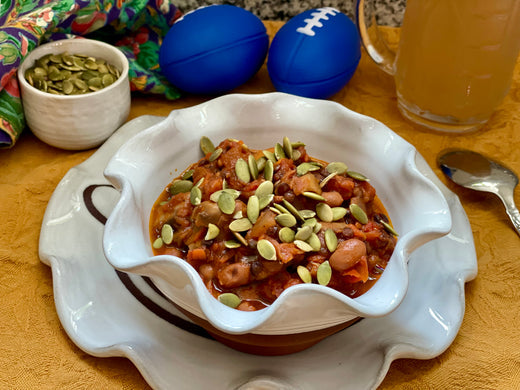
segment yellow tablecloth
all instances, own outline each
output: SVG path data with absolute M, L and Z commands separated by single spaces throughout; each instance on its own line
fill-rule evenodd
M 350 83 L 332 99 L 355 111 L 372 116 L 384 123 L 415 146 L 442 180 L 459 196 L 469 218 L 475 240 L 479 269 L 477 278 L 466 285 L 466 311 L 460 332 L 448 350 L 438 357 L 430 360 L 401 359 L 393 363 L 380 389 L 519 389 L 520 384 L 520 239 L 514 231 L 498 198 L 488 194 L 471 192 L 447 182 L 436 165 L 437 152 L 449 147 L 465 147 L 494 156 L 520 173 L 520 60 L 517 65 L 511 91 L 485 128 L 478 133 L 458 136 L 422 132 L 403 120 L 396 107 L 396 97 L 392 78 L 380 71 L 364 53 L 360 65 Z M 75 346 L 63 330 L 55 310 L 51 269 L 39 261 L 38 242 L 41 223 L 49 199 L 56 186 L 69 169 L 87 159 L 94 151 L 74 152 L 59 150 L 42 143 L 27 131 L 13 149 L 0 151 L 0 317 L 0 389 L 76 389 L 80 388 L 147 389 L 147 384 L 129 360 L 121 358 L 96 358 L 85 353 Z M 202 102 L 203 98 L 187 97 L 173 102 L 154 97 L 133 97 L 130 119 L 147 114 L 166 115 L 172 110 Z M 264 66 L 254 78 L 234 92 L 261 93 L 274 91 Z M 278 22 L 265 22 L 271 35 L 282 25 Z M 395 41 L 399 30 L 387 30 L 388 36 Z M 516 202 L 520 205 L 520 194 L 517 190 Z

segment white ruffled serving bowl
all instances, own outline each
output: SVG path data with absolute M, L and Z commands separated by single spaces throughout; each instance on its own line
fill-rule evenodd
M 280 93 L 258 95 L 227 95 L 193 107 L 173 111 L 166 119 L 134 136 L 123 145 L 109 162 L 104 172 L 108 180 L 121 191 L 121 196 L 105 226 L 103 244 L 105 255 L 112 266 L 126 272 L 149 276 L 163 293 L 193 320 L 206 327 L 213 335 L 234 347 L 248 337 L 253 339 L 252 343 L 260 347 L 267 341 L 275 349 L 291 338 L 293 344 L 315 342 L 361 318 L 384 316 L 397 308 L 406 293 L 408 284 L 407 262 L 411 252 L 425 243 L 449 233 L 452 221 L 448 205 L 440 190 L 417 169 L 415 161 L 417 154 L 416 149 L 380 122 L 349 110 L 339 104 L 329 101 L 308 99 Z M 185 260 L 171 256 L 153 256 L 149 236 L 149 218 L 152 205 L 166 185 L 189 165 L 202 157 L 198 142 L 203 134 L 217 143 L 226 138 L 241 139 L 254 150 L 271 147 L 287 135 L 292 141 L 305 141 L 309 155 L 327 161 L 344 161 L 351 169 L 366 174 L 386 208 L 399 237 L 393 255 L 380 279 L 367 293 L 352 299 L 330 288 L 313 284 L 302 284 L 290 287 L 269 307 L 255 312 L 242 312 L 223 305 L 208 292 L 199 275 Z M 277 346 L 272 343 L 277 339 L 282 343 Z M 272 350 L 268 354 L 286 353 Z M 287 352 L 298 350 L 290 347 Z

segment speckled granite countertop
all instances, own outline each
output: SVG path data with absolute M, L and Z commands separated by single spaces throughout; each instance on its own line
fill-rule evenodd
M 350 16 L 352 18 L 354 14 L 355 0 L 346 1 L 334 0 L 327 1 L 311 0 L 276 0 L 272 1 L 266 0 L 245 0 L 225 1 L 221 0 L 212 2 L 204 0 L 177 0 L 175 3 L 181 11 L 186 12 L 193 10 L 201 6 L 212 4 L 232 4 L 246 9 L 252 12 L 260 18 L 264 20 L 287 20 L 305 10 L 327 6 L 336 8 Z M 406 2 L 406 0 L 375 0 L 375 6 L 377 10 L 378 20 L 380 24 L 392 26 L 399 25 Z

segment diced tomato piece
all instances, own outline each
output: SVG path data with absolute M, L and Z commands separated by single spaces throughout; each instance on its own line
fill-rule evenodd
M 306 192 L 313 192 L 318 194 L 322 194 L 322 190 L 319 184 L 319 182 L 315 175 L 311 173 L 306 174 L 298 177 L 298 176 L 293 177 L 291 187 L 295 195 L 300 195 Z
M 369 274 L 368 269 L 368 265 L 366 256 L 363 256 L 356 264 L 355 266 L 348 270 L 342 273 L 345 279 L 349 283 L 354 283 L 361 282 L 365 283 L 368 279 Z

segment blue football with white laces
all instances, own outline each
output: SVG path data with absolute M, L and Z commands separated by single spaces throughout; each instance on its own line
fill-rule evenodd
M 361 56 L 360 39 L 356 27 L 349 17 L 334 8 L 325 7 L 306 11 L 294 17 L 285 24 L 274 37 L 269 50 L 267 65 L 269 75 L 273 84 L 278 91 L 313 98 L 328 98 L 343 88 L 353 75 L 358 65 Z
M 165 36 L 159 52 L 159 62 L 162 72 L 171 83 L 182 90 L 192 93 L 213 95 L 225 93 L 246 82 L 258 71 L 263 64 L 268 51 L 269 39 L 265 27 L 260 19 L 252 13 L 242 8 L 225 4 L 202 7 L 187 13 L 176 21 Z

